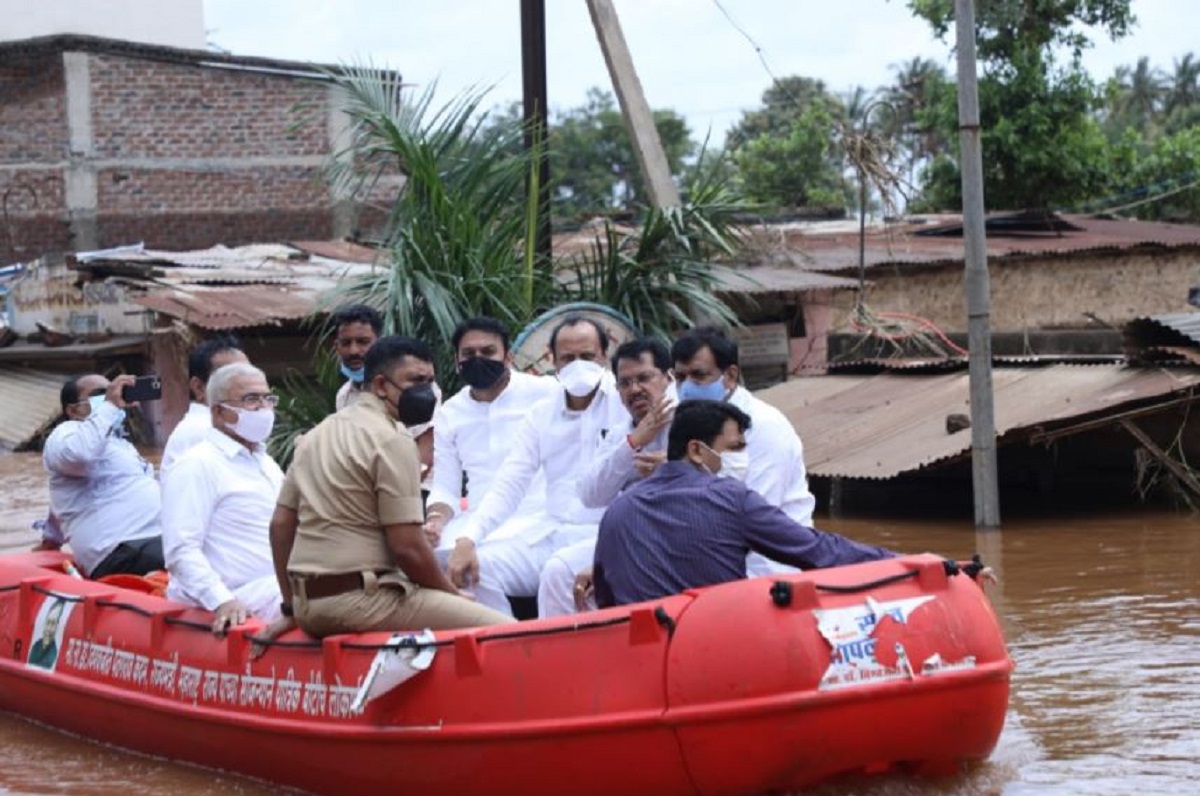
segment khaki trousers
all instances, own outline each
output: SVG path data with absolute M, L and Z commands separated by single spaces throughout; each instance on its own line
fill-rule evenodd
M 380 584 L 368 576 L 365 589 L 308 601 L 302 587 L 293 580 L 295 619 L 304 632 L 316 637 L 355 632 L 470 628 L 512 622 L 511 617 L 459 596 L 434 589 L 425 589 L 413 584 Z

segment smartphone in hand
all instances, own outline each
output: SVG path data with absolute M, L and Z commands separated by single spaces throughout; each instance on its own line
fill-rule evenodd
M 134 384 L 123 387 L 121 399 L 127 403 L 160 400 L 162 395 L 161 381 L 157 375 L 138 376 Z

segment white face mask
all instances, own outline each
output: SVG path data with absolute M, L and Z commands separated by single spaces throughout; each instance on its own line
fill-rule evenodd
M 722 465 L 714 472 L 705 464 L 701 461 L 700 466 L 707 472 L 720 478 L 732 478 L 744 483 L 749 465 L 749 455 L 746 449 L 734 451 L 730 450 L 718 453 L 709 446 L 703 445 L 708 451 L 719 456 Z
M 722 477 L 728 477 L 744 482 L 749 468 L 749 457 L 748 450 L 743 449 L 738 451 L 725 451 L 720 454 L 722 465 L 718 475 Z
M 259 444 L 266 440 L 272 431 L 275 419 L 275 410 L 266 407 L 256 410 L 252 410 L 221 404 L 225 408 L 234 411 L 238 417 L 237 421 L 229 427 L 232 432 L 242 439 L 252 444 Z
M 598 363 L 584 360 L 574 360 L 557 372 L 557 378 L 568 394 L 574 397 L 581 398 L 586 396 L 596 389 L 605 371 L 604 367 Z

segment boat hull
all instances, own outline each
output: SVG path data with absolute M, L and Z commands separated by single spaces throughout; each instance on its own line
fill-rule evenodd
M 745 794 L 798 788 L 847 773 L 908 769 L 938 773 L 990 754 L 1003 727 L 1011 667 L 991 606 L 977 585 L 964 576 L 947 576 L 939 558 L 923 556 L 789 576 L 782 591 L 769 580 L 743 581 L 636 606 L 507 627 L 437 634 L 439 646 L 430 667 L 356 711 L 352 700 L 389 636 L 375 633 L 313 641 L 297 633 L 252 662 L 246 630 L 219 642 L 200 629 L 209 616 L 156 598 L 61 576 L 54 553 L 0 558 L 0 708 L 108 744 L 322 793 L 366 790 L 454 795 L 481 789 L 491 794 Z M 843 593 L 831 589 L 900 577 L 888 585 Z M 38 641 L 58 634 L 53 666 Z M 57 599 L 61 628 L 45 630 Z

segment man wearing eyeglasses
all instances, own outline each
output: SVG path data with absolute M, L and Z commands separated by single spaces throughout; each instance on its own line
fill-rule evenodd
M 89 374 L 70 378 L 64 383 L 59 397 L 66 420 L 50 434 L 43 448 L 43 461 L 49 476 L 50 509 L 57 522 L 46 523 L 41 549 L 50 549 L 69 543 L 79 569 L 92 579 L 119 573 L 144 574 L 164 567 L 159 519 L 162 495 L 152 467 L 123 435 L 123 423 L 127 405 L 122 396 L 123 388 L 134 385 L 134 375 L 119 375 L 111 381 L 101 374 Z
M 269 524 L 284 477 L 281 470 L 263 446 L 274 425 L 276 400 L 261 369 L 243 362 L 222 366 L 210 376 L 206 389 L 212 424 L 203 440 L 184 453 L 164 476 L 162 522 L 165 559 L 171 576 L 167 594 L 170 599 L 214 611 L 213 633 L 220 636 L 252 615 L 269 622 L 280 617 L 281 596 L 275 576 L 269 540 Z
M 622 432 L 609 437 L 607 446 L 579 481 L 578 489 L 580 501 L 589 508 L 606 508 L 623 489 L 654 471 L 666 458 L 667 435 L 676 401 L 674 383 L 670 373 L 671 359 L 669 349 L 658 339 L 643 337 L 622 344 L 613 356 L 612 366 L 620 399 L 630 415 L 630 423 Z M 539 604 L 552 607 L 556 615 L 594 607 L 591 572 L 596 539 L 589 539 L 556 552 L 542 570 L 539 587 Z

